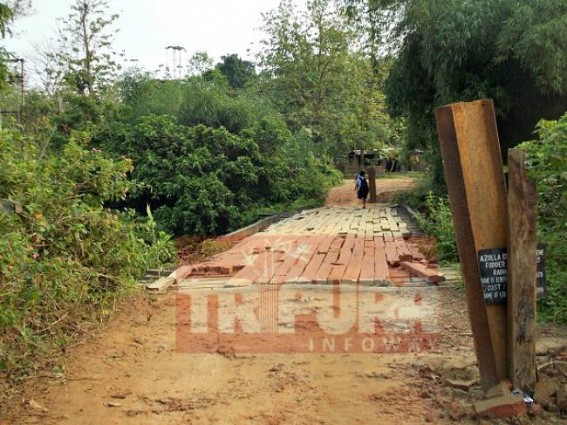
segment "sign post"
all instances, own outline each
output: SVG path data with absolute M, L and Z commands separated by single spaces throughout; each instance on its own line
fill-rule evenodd
M 370 199 L 369 197 L 369 202 L 372 203 L 376 203 L 377 201 L 376 179 L 376 171 L 374 166 L 368 168 L 369 193 Z
M 508 241 L 507 206 L 506 188 L 493 104 L 491 100 L 481 100 L 473 102 L 452 104 L 434 109 L 435 113 L 446 180 L 450 199 L 460 261 L 464 279 L 469 314 L 482 385 L 486 391 L 507 376 L 506 336 L 507 332 L 507 309 L 504 303 L 485 303 L 485 291 L 481 282 L 479 263 L 479 250 L 506 250 Z

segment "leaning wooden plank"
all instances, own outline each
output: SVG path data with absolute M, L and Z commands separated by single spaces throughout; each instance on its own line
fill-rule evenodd
M 148 285 L 146 285 L 145 289 L 149 291 L 163 292 L 164 291 L 175 283 L 176 281 L 175 277 L 171 276 L 163 277 L 152 283 Z
M 408 262 L 402 262 L 401 265 L 404 269 L 409 271 L 413 275 L 423 278 L 432 283 L 438 284 L 439 283 L 445 281 L 445 277 L 437 270 L 431 269 L 424 265 L 420 263 Z

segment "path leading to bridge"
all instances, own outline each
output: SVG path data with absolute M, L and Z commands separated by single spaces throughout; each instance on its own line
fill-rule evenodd
M 334 208 L 322 208 L 292 217 L 234 246 L 232 250 L 206 263 L 191 266 L 187 279 L 167 292 L 145 294 L 122 305 L 114 319 L 101 331 L 63 356 L 29 386 L 14 402 L 7 424 L 106 424 L 110 425 L 205 424 L 400 424 L 476 424 L 467 406 L 480 395 L 473 346 L 462 292 L 455 290 L 450 279 L 442 285 L 408 273 L 397 280 L 403 269 L 385 250 L 391 233 L 398 258 L 403 250 L 406 261 L 424 265 L 413 245 L 414 240 L 403 236 L 404 221 L 399 209 L 387 204 L 371 206 L 366 212 L 357 208 L 350 180 L 329 195 L 336 203 Z M 339 313 L 352 311 L 351 306 L 357 307 L 358 331 L 379 331 L 378 338 L 349 339 L 331 338 L 350 318 Z M 411 185 L 411 180 L 379 180 L 381 194 L 389 193 L 388 186 Z M 213 305 L 219 313 L 209 324 L 207 314 L 194 316 L 193 311 Z M 272 341 L 266 331 L 280 330 L 281 338 Z M 228 334 L 211 332 L 211 327 L 224 325 Z M 257 317 L 269 319 L 260 323 L 260 333 L 253 333 Z M 381 251 L 384 242 L 384 253 L 370 266 L 370 257 Z M 187 338 L 189 326 L 202 337 Z M 301 319 L 296 323 L 288 312 L 296 313 Z M 346 288 L 343 296 L 334 291 L 336 287 Z M 321 340 L 319 327 L 327 332 Z M 242 278 L 248 264 L 250 274 Z M 458 387 L 446 384 L 453 379 Z

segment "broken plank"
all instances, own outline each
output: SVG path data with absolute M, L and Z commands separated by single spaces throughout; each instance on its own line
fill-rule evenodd
M 154 282 L 150 284 L 145 286 L 145 289 L 149 291 L 163 292 L 164 291 L 176 282 L 176 281 L 175 277 L 171 276 L 167 276 L 169 277 L 163 277 Z
M 439 283 L 445 281 L 445 277 L 440 273 L 436 270 L 429 268 L 421 263 L 407 262 L 402 262 L 401 267 L 410 272 L 411 274 L 424 279 L 432 283 L 438 284 Z
M 413 257 L 404 239 L 402 238 L 396 238 L 394 242 L 395 242 L 396 249 L 400 260 L 403 261 L 411 261 Z
M 387 262 L 392 266 L 396 266 L 400 264 L 400 259 L 397 250 L 396 243 L 393 241 L 386 241 L 385 244 L 385 250 Z

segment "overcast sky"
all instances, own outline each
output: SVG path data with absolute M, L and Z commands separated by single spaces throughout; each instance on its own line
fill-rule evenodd
M 255 51 L 259 40 L 265 37 L 260 29 L 262 13 L 276 8 L 280 0 L 108 0 L 111 13 L 119 13 L 120 17 L 113 27 L 120 30 L 115 39 L 115 47 L 120 50 L 124 50 L 128 58 L 138 60 L 139 65 L 149 71 L 155 71 L 160 63 L 172 66 L 173 52 L 165 48 L 170 45 L 181 46 L 187 50 L 180 59 L 185 61 L 197 51 L 206 51 L 217 63 L 224 54 L 238 53 L 242 59 L 253 59 L 247 50 Z M 29 17 L 19 18 L 12 24 L 13 36 L 6 39 L 3 44 L 11 51 L 15 51 L 17 55 L 26 59 L 33 57 L 34 45 L 45 45 L 52 38 L 52 45 L 56 45 L 57 18 L 65 18 L 70 12 L 70 7 L 76 0 L 33 0 L 35 13 Z M 301 0 L 295 0 L 299 5 L 305 2 Z

